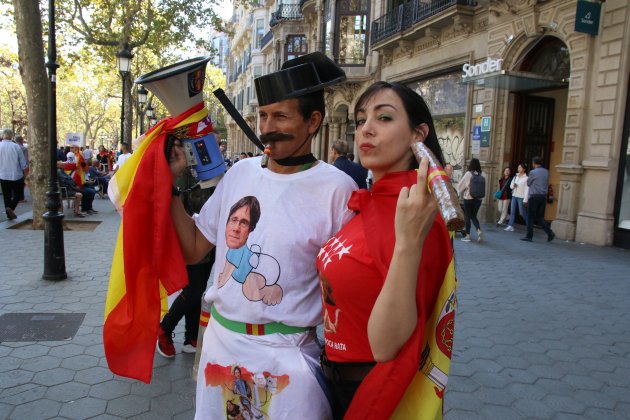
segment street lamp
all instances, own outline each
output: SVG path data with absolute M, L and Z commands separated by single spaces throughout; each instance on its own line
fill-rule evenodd
M 45 224 L 44 231 L 44 272 L 42 278 L 46 280 L 62 280 L 67 278 L 65 263 L 63 228 L 62 222 L 65 214 L 59 211 L 62 204 L 58 186 L 56 153 L 57 145 L 56 106 L 56 70 L 59 66 L 56 60 L 55 27 L 55 11 L 54 0 L 49 0 L 49 7 L 48 14 L 49 22 L 48 55 L 46 65 L 49 74 L 48 93 L 48 131 L 50 171 L 48 183 L 49 189 L 46 194 L 47 198 L 46 207 L 48 211 L 43 216 Z
M 152 118 L 154 117 L 154 109 L 151 105 L 150 103 L 149 103 L 146 108 L 146 113 L 147 117 L 151 119 Z
M 157 122 L 157 118 L 153 117 L 150 118 L 150 124 L 152 128 Z
M 122 48 L 116 55 L 118 69 L 121 76 L 122 82 L 122 91 L 121 114 L 121 128 L 120 135 L 121 143 L 124 142 L 124 121 L 125 99 L 125 88 L 126 76 L 130 73 L 131 61 L 134 55 L 128 50 L 128 46 L 125 44 Z
M 141 136 L 144 132 L 144 114 L 142 111 L 142 109 L 145 104 L 147 99 L 148 91 L 141 85 L 139 89 L 137 90 L 138 98 L 139 109 L 137 114 L 140 121 L 140 134 Z

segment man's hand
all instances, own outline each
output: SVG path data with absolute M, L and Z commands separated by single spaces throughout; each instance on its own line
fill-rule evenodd
M 174 180 L 181 176 L 187 165 L 186 159 L 181 142 L 180 140 L 176 140 L 172 148 L 171 153 L 169 157 L 169 165 L 172 176 Z

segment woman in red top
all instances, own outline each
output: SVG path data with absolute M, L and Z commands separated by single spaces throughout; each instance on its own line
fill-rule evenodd
M 400 413 L 401 405 L 417 376 L 438 377 L 429 388 L 441 409 L 446 372 L 435 370 L 435 357 L 426 339 L 433 328 L 428 324 L 452 261 L 450 238 L 441 217 L 436 217 L 437 203 L 426 188 L 428 163 L 425 158 L 419 168 L 410 146 L 420 140 L 434 153 L 440 162 L 444 162 L 428 107 L 419 95 L 403 85 L 378 82 L 369 87 L 360 97 L 355 107 L 356 129 L 355 136 L 362 165 L 373 172 L 375 183 L 371 191 L 357 190 L 351 198 L 348 207 L 358 212 L 356 216 L 321 249 L 317 262 L 323 294 L 324 310 L 325 346 L 321 364 L 333 390 L 333 411 L 335 418 L 386 418 L 409 415 L 410 411 Z M 446 349 L 437 344 L 450 362 L 454 298 L 452 294 L 439 321 L 444 324 Z M 416 411 L 413 418 L 430 418 Z

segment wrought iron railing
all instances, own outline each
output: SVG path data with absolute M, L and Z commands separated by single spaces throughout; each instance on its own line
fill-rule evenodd
M 399 6 L 372 22 L 371 45 L 375 44 L 386 39 L 423 21 L 453 6 L 458 5 L 474 6 L 477 4 L 476 0 L 411 0 Z
M 277 11 L 273 13 L 270 22 L 270 26 L 274 26 L 284 20 L 298 20 L 303 19 L 301 8 L 299 4 L 280 4 Z

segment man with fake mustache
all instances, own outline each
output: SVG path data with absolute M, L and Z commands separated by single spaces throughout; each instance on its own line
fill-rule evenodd
M 256 252 L 242 253 L 236 264 L 253 273 L 275 272 L 273 276 L 261 274 L 253 285 L 259 290 L 249 290 L 233 275 L 234 281 L 219 280 L 222 269 L 213 270 L 213 284 L 203 297 L 211 304 L 211 317 L 204 335 L 197 386 L 196 419 L 222 418 L 228 401 L 239 404 L 229 386 L 231 373 L 237 365 L 243 381 L 252 387 L 254 373 L 262 372 L 278 384 L 259 409 L 269 418 L 310 418 L 327 419 L 332 417 L 319 364 L 320 346 L 316 338 L 315 326 L 322 323 L 321 296 L 315 264 L 320 247 L 353 216 L 346 204 L 356 185 L 350 178 L 332 166 L 315 158 L 311 152 L 311 144 L 322 123 L 325 113 L 323 88 L 346 79 L 343 70 L 322 53 L 313 53 L 285 62 L 280 71 L 257 78 L 255 82 L 259 104 L 259 128 L 266 156 L 240 160 L 226 174 L 198 215 L 189 218 L 179 198 L 172 199 L 171 212 L 184 256 L 188 264 L 196 262 L 216 246 L 216 267 L 226 266 L 230 245 L 225 234 L 231 223 L 229 212 L 242 198 L 255 197 L 259 205 L 255 231 L 247 215 L 232 218 L 250 233 L 245 241 Z M 175 146 L 169 162 L 175 180 L 187 166 L 181 148 Z M 281 298 L 271 292 L 282 290 Z

